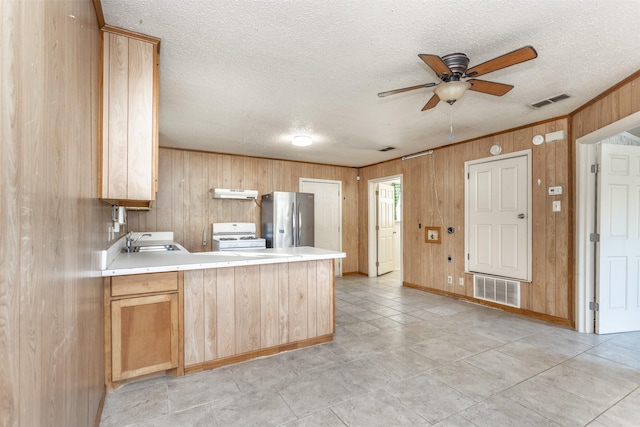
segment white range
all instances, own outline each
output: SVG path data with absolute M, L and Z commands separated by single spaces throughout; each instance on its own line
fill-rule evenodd
M 256 237 L 256 225 L 253 223 L 212 223 L 212 239 L 214 251 L 228 251 L 254 249 L 266 249 L 266 239 Z

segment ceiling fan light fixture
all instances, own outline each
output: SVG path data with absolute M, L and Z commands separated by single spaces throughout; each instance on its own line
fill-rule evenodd
M 440 83 L 434 90 L 435 94 L 443 101 L 447 102 L 451 105 L 461 98 L 464 94 L 471 86 L 470 82 L 456 81 Z
M 306 135 L 297 135 L 293 137 L 291 141 L 293 145 L 302 147 L 304 146 L 308 146 L 312 144 L 312 139 L 310 136 Z

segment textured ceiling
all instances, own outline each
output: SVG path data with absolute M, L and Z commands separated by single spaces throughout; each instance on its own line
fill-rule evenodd
M 569 113 L 640 68 L 639 1 L 561 0 L 450 1 L 314 0 L 281 1 L 101 0 L 106 24 L 161 38 L 160 146 L 352 166 L 363 166 Z M 529 44 L 539 52 L 536 59 L 482 76 L 486 80 L 515 85 L 514 89 L 501 98 L 469 91 L 453 107 L 441 102 L 434 110 L 420 112 L 432 94 L 432 89 L 421 89 L 380 99 L 377 92 L 438 81 L 434 73 L 416 56 L 420 53 L 443 55 L 455 52 L 466 52 L 472 66 Z M 573 98 L 536 110 L 526 105 L 562 93 L 569 93 Z M 314 145 L 303 148 L 290 145 L 291 136 L 301 133 L 313 135 Z M 397 149 L 384 153 L 376 151 L 388 145 Z M 454 139 L 448 139 L 453 121 Z

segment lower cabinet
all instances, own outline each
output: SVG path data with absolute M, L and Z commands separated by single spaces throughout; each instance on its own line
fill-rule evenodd
M 174 374 L 179 375 L 183 374 L 181 309 L 182 305 L 182 272 L 169 272 L 124 276 L 116 276 L 105 279 L 105 381 L 109 390 L 114 389 L 127 380 L 162 371 L 170 371 Z

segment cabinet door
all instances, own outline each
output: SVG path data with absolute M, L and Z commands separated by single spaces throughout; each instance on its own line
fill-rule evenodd
M 111 302 L 112 329 L 112 381 L 117 381 L 150 373 L 174 368 L 178 366 L 178 294 L 164 294 L 158 295 L 117 300 Z
M 116 34 L 105 32 L 103 36 L 103 62 L 102 77 L 103 81 L 102 106 L 102 177 L 101 198 L 109 200 L 125 200 L 150 201 L 155 198 L 156 184 L 157 142 L 157 101 L 158 67 L 157 44 Z
M 154 46 L 150 43 L 133 39 L 129 39 L 128 53 L 129 57 L 128 64 L 129 77 L 128 98 L 128 125 L 127 174 L 128 178 L 127 189 L 127 198 L 135 200 L 145 200 L 154 198 L 153 171 L 153 152 L 154 138 L 153 134 L 154 74 Z
M 127 176 L 128 112 L 129 64 L 128 41 L 127 37 L 104 33 L 103 46 L 103 128 L 102 155 L 103 165 L 102 198 L 127 198 Z

